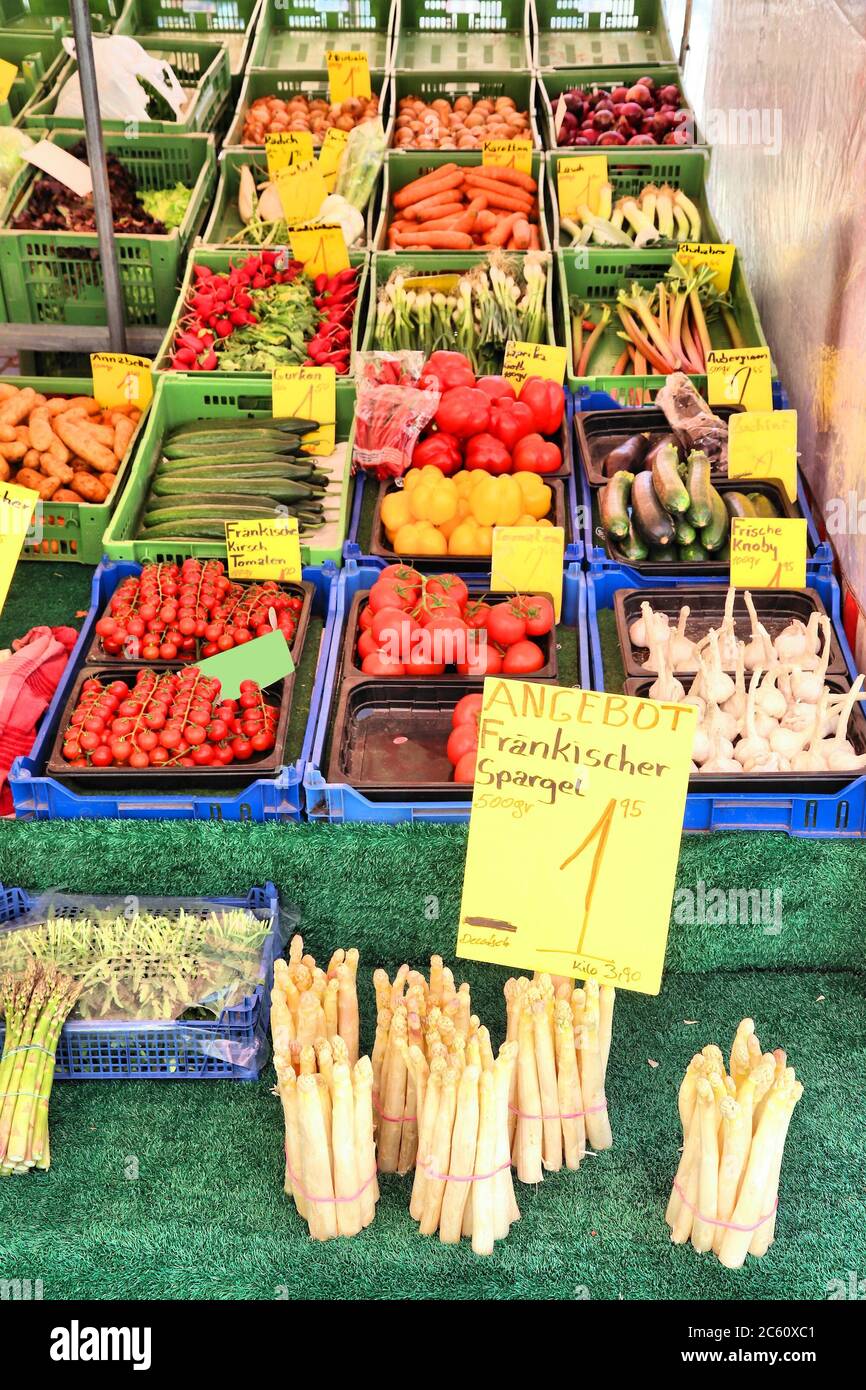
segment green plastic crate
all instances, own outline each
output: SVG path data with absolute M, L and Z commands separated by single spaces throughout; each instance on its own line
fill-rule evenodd
M 645 67 L 676 62 L 676 57 L 666 25 L 662 0 L 602 0 L 591 6 L 578 7 L 573 0 L 532 0 L 533 20 L 533 62 L 538 69 L 640 65 Z
M 558 146 L 554 126 L 554 111 L 560 95 L 570 89 L 593 86 L 608 88 L 620 85 L 631 86 L 642 76 L 648 74 L 645 66 L 618 66 L 614 68 L 579 68 L 568 71 L 562 69 L 541 73 L 538 80 L 538 95 L 541 112 L 545 144 L 549 150 L 578 151 L 590 152 L 597 147 L 576 147 Z M 675 82 L 683 93 L 683 80 L 678 66 L 654 68 L 651 74 L 659 87 Z M 692 112 L 693 140 L 692 146 L 659 146 L 660 150 L 705 147 L 701 131 L 694 123 L 694 116 Z M 622 146 L 598 147 L 599 152 L 612 148 L 619 150 Z M 692 111 L 687 102 L 686 109 Z
M 415 70 L 452 70 L 475 74 L 488 71 L 502 73 L 531 69 L 533 65 L 530 24 L 530 0 L 452 0 L 451 4 L 438 0 L 397 0 L 393 65 L 396 72 L 411 72 Z
M 228 50 L 232 74 L 240 74 L 246 66 L 261 8 L 272 0 L 127 0 L 114 32 L 133 37 L 146 47 L 152 37 L 180 32 L 213 38 L 225 44 Z
M 182 225 L 165 236 L 118 235 L 115 239 L 128 324 L 157 326 L 167 323 L 174 309 L 179 275 L 185 251 L 201 224 L 216 181 L 214 137 L 202 134 L 166 136 L 142 134 L 133 139 L 106 134 L 105 144 L 134 174 L 140 189 L 171 187 L 178 181 L 194 188 Z M 38 175 L 29 165 L 19 176 L 6 207 L 5 225 L 0 231 L 0 270 L 10 322 L 97 326 L 106 323 L 104 284 L 96 234 L 13 230 L 8 227 L 10 208 L 20 212 Z M 77 131 L 51 131 L 50 140 L 68 150 L 82 138 Z
M 392 0 L 276 0 L 265 0 L 252 48 L 249 67 L 275 70 L 298 69 L 325 69 L 328 49 L 364 51 L 368 54 L 371 69 L 384 70 L 390 65 L 392 42 Z
M 593 354 L 594 374 L 589 377 L 577 377 L 573 369 L 573 343 L 568 305 L 571 296 L 578 296 L 586 301 L 615 300 L 618 290 L 629 287 L 635 280 L 648 289 L 661 280 L 672 262 L 674 250 L 636 251 L 626 256 L 609 256 L 606 250 L 599 249 L 592 251 L 560 251 L 555 253 L 558 264 L 557 289 L 554 299 L 556 318 L 557 341 L 568 349 L 566 382 L 573 391 L 585 385 L 594 390 L 608 390 L 608 386 L 598 384 L 602 379 L 628 386 L 633 380 L 628 377 L 610 377 L 611 369 L 621 353 L 624 344 L 617 334 L 621 326 L 617 317 L 612 317 Z M 730 288 L 734 315 L 747 347 L 767 346 L 756 306 L 741 266 L 739 256 L 735 256 Z M 731 347 L 723 321 L 714 319 L 710 331 L 714 347 Z
M 137 129 L 150 135 L 182 135 L 213 130 L 230 96 L 231 77 L 228 51 L 224 43 L 203 41 L 179 36 L 155 36 L 142 45 L 150 56 L 164 61 L 172 67 L 180 84 L 189 94 L 190 101 L 180 121 L 154 120 L 139 123 Z M 64 73 L 49 95 L 34 105 L 26 118 L 26 128 L 31 131 L 58 129 L 84 131 L 84 117 L 56 116 L 54 112 L 61 88 L 72 74 Z M 128 123 L 121 120 L 102 120 L 103 133 L 129 134 Z
M 439 151 L 406 151 L 397 159 L 388 159 L 383 173 L 380 214 L 373 241 L 373 251 L 388 253 L 387 230 L 392 218 L 390 200 L 393 194 L 413 180 L 444 164 L 453 163 L 459 166 L 480 168 L 482 164 L 482 151 L 465 151 L 443 150 Z M 547 227 L 545 200 L 545 157 L 535 152 L 532 157 L 532 176 L 538 183 L 539 232 L 543 250 L 548 252 L 551 248 Z M 425 262 L 436 252 L 416 252 Z
M 178 561 L 188 556 L 226 558 L 226 544 L 210 540 L 187 541 L 177 550 L 164 541 L 136 539 L 136 531 L 166 431 L 188 421 L 270 415 L 272 398 L 270 377 L 224 376 L 218 379 L 209 374 L 187 375 L 174 373 L 159 377 L 147 423 L 121 503 L 103 537 L 104 551 L 110 559 L 137 561 Z M 301 545 L 303 564 L 319 565 L 330 559 L 339 566 L 347 530 L 354 483 L 350 467 L 354 430 L 355 392 L 353 384 L 338 380 L 336 394 L 336 441 L 347 443 L 347 458 L 333 543 L 326 546 Z
M 172 376 L 187 375 L 195 379 L 201 378 L 212 383 L 222 384 L 232 379 L 237 373 L 216 371 L 212 372 L 177 373 L 169 367 L 171 348 L 193 277 L 194 264 L 204 265 L 215 271 L 226 272 L 231 265 L 254 253 L 254 248 L 220 249 L 199 246 L 190 254 L 183 283 L 178 296 L 173 316 L 154 364 L 154 369 L 159 372 L 168 372 Z M 352 358 L 350 362 L 350 376 L 353 369 L 354 354 L 361 345 L 368 292 L 368 254 L 363 251 L 350 251 L 349 256 L 351 266 L 362 266 L 352 333 Z M 271 378 L 266 372 L 245 374 L 247 380 L 254 381 Z
M 267 163 L 263 152 L 254 146 L 247 149 L 225 149 L 218 160 L 218 184 L 209 220 L 200 237 L 200 243 L 208 247 L 228 247 L 240 249 L 233 239 L 243 226 L 238 212 L 239 170 L 245 163 L 251 166 L 257 181 L 267 178 Z M 375 188 L 368 203 L 364 244 L 354 248 L 363 251 L 370 245 L 378 218 L 377 190 Z
M 366 333 L 362 347 L 366 351 L 375 349 L 376 310 L 379 292 L 395 269 L 403 269 L 405 274 L 415 270 L 420 274 L 439 274 L 464 271 L 487 257 L 485 252 L 444 252 L 415 255 L 408 252 L 375 252 L 371 258 L 370 281 L 370 301 Z M 544 341 L 553 345 L 562 341 L 557 336 L 554 315 L 554 283 L 556 276 L 555 258 L 549 253 L 545 253 L 547 278 L 546 291 L 546 332 Z M 521 255 L 525 253 L 508 253 L 512 255 Z
M 26 542 L 21 553 L 21 559 L 52 563 L 62 561 L 96 565 L 102 557 L 102 536 L 129 477 L 132 459 L 149 417 L 145 414 L 139 424 L 117 473 L 117 481 L 109 498 L 102 504 L 43 502 L 37 518 L 39 532 L 30 544 Z M 48 397 L 63 396 L 93 395 L 92 378 L 55 377 L 3 376 L 3 382 L 22 388 L 31 387 Z
M 443 98 L 451 102 L 461 96 L 468 96 L 474 100 L 506 96 L 513 98 L 517 110 L 529 112 L 531 136 L 535 147 L 541 149 L 544 143 L 536 119 L 537 84 L 535 78 L 525 71 L 495 74 L 486 72 L 470 77 L 458 71 L 430 71 L 428 64 L 425 71 L 399 71 L 393 79 L 391 140 L 393 141 L 401 99 L 411 96 L 429 103 L 438 98 Z M 419 151 L 410 147 L 404 149 L 394 146 L 388 156 L 417 155 Z
M 244 144 L 242 137 L 248 108 L 260 97 L 277 96 L 287 100 L 296 95 L 302 95 L 309 100 L 321 97 L 328 99 L 328 79 L 326 71 L 317 72 L 301 69 L 277 72 L 250 67 L 247 72 L 240 94 L 235 114 L 224 140 L 225 147 L 264 148 Z M 379 93 L 379 113 L 385 129 L 386 141 L 390 142 L 392 131 L 392 81 L 384 70 L 375 70 L 371 72 L 371 90 Z
M 56 31 L 62 34 L 71 34 L 72 28 L 68 0 L 0 0 L 0 30 L 11 29 L 18 31 L 37 32 Z M 94 33 L 109 32 L 122 11 L 124 0 L 89 0 L 91 26 Z
M 697 205 L 702 221 L 700 242 L 723 242 L 722 236 L 707 203 L 706 182 L 709 171 L 709 155 L 703 150 L 669 147 L 645 147 L 633 148 L 607 147 L 602 150 L 583 147 L 576 147 L 550 152 L 547 156 L 548 191 L 547 203 L 550 213 L 554 249 L 572 249 L 569 241 L 560 248 L 560 226 L 557 179 L 557 166 L 562 159 L 580 158 L 582 154 L 606 153 L 608 160 L 608 177 L 613 186 L 614 203 L 620 198 L 639 194 L 647 184 L 668 185 L 679 188 Z M 631 249 L 602 248 L 607 252 L 627 257 L 632 255 Z
M 12 31 L 0 33 L 0 57 L 14 64 L 18 70 L 7 101 L 0 104 L 0 125 L 23 124 L 28 106 L 43 96 L 55 82 L 69 61 L 62 47 L 60 33 L 56 31 L 33 33 Z

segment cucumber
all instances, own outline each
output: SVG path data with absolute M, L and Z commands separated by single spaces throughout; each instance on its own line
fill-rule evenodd
M 649 561 L 653 563 L 674 563 L 676 559 L 675 547 L 671 545 L 663 548 L 659 547 L 651 547 L 649 555 Z
M 247 495 L 219 495 L 205 494 L 194 500 L 174 497 L 150 499 L 145 510 L 145 518 L 180 519 L 190 516 L 220 517 L 231 521 L 238 509 L 274 516 L 280 505 L 275 498 L 253 498 Z
M 754 508 L 754 515 L 760 517 L 766 517 L 771 518 L 779 515 L 778 511 L 771 498 L 762 493 L 754 492 L 746 494 L 747 498 Z
M 713 552 L 718 550 L 727 542 L 729 531 L 729 516 L 722 497 L 715 488 L 710 485 L 711 518 L 707 525 L 701 528 L 699 541 L 705 550 Z
M 754 517 L 756 513 L 754 506 L 745 494 L 735 491 L 728 491 L 723 494 L 723 500 L 729 517 Z
M 187 497 L 194 501 L 202 492 L 217 495 L 224 491 L 234 495 L 246 495 L 254 499 L 264 495 L 281 500 L 297 501 L 310 499 L 321 495 L 322 489 L 315 485 L 304 482 L 272 476 L 252 479 L 237 477 L 230 480 L 219 476 L 208 475 L 195 479 L 155 479 L 151 495 Z
M 685 514 L 690 506 L 690 495 L 684 486 L 678 470 L 679 454 L 675 446 L 669 445 L 655 452 L 651 470 L 654 489 L 661 504 L 667 512 L 676 515 Z
M 234 431 L 250 434 L 258 430 L 262 430 L 304 434 L 319 427 L 317 422 L 299 417 L 271 417 L 262 415 L 245 419 L 241 416 L 232 416 L 226 419 L 200 420 L 190 421 L 174 427 L 167 436 L 172 439 L 179 437 L 219 435 Z
M 685 485 L 691 499 L 687 514 L 688 519 L 698 530 L 709 524 L 712 513 L 710 496 L 711 480 L 711 466 L 706 454 L 701 451 L 693 451 L 688 457 L 686 471 Z
M 629 561 L 638 562 L 645 560 L 649 553 L 648 548 L 636 534 L 634 528 L 630 523 L 628 536 L 615 542 L 613 548 L 616 555 Z
M 599 509 L 602 527 L 607 535 L 612 538 L 626 537 L 629 531 L 628 503 L 635 475 L 625 470 L 619 470 L 602 488 L 599 495 Z
M 673 521 L 662 505 L 655 491 L 652 473 L 642 472 L 635 478 L 631 491 L 632 517 L 636 530 L 641 538 L 651 547 L 672 546 L 675 536 Z
M 258 438 L 255 443 L 247 444 L 242 438 L 228 437 L 224 443 L 211 441 L 198 445 L 181 441 L 164 445 L 161 452 L 165 460 L 213 461 L 217 463 L 249 462 L 283 456 L 292 459 L 302 456 L 300 436 L 291 435 Z
M 674 518 L 674 522 L 676 542 L 680 545 L 690 545 L 694 543 L 696 539 L 697 533 L 695 527 L 685 518 L 681 516 Z
M 254 479 L 258 477 L 269 477 L 278 476 L 303 481 L 327 483 L 331 477 L 328 473 L 316 469 L 312 463 L 287 463 L 278 459 L 260 463 L 226 464 L 216 465 L 207 463 L 191 465 L 186 463 L 181 467 L 159 465 L 154 475 L 155 479 L 196 479 L 210 476 L 224 478 L 230 481 L 236 478 Z
M 679 557 L 682 562 L 686 563 L 701 562 L 705 562 L 715 558 L 699 543 L 695 542 L 687 545 L 680 545 Z

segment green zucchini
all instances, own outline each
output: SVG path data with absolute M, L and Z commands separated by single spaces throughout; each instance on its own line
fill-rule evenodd
M 754 506 L 745 494 L 737 491 L 726 491 L 723 495 L 724 503 L 729 517 L 754 517 L 756 513 Z
M 670 445 L 654 452 L 651 473 L 654 489 L 661 504 L 668 513 L 676 515 L 687 513 L 690 503 L 690 497 L 680 477 L 678 469 L 679 455 L 675 446 Z
M 689 454 L 686 470 L 685 485 L 690 497 L 690 505 L 687 512 L 687 519 L 699 530 L 709 524 L 712 514 L 710 495 L 711 479 L 711 466 L 707 455 L 701 451 L 694 451 Z
M 713 552 L 718 550 L 727 542 L 729 531 L 729 516 L 722 497 L 715 488 L 710 485 L 711 518 L 707 525 L 700 529 L 700 543 L 705 550 Z
M 697 535 L 696 529 L 684 516 L 678 516 L 674 518 L 675 535 L 676 541 L 679 545 L 690 545 L 695 542 Z
M 648 548 L 635 532 L 634 528 L 630 523 L 628 537 L 615 540 L 614 547 L 615 554 L 629 561 L 639 562 L 645 560 L 648 556 L 649 552 Z
M 651 547 L 648 558 L 651 563 L 674 563 L 676 559 L 676 548 L 672 545 L 665 547 Z
M 602 488 L 599 495 L 599 510 L 602 526 L 606 534 L 613 539 L 627 536 L 629 532 L 628 502 L 635 476 L 626 470 L 619 470 Z
M 641 472 L 635 479 L 631 489 L 632 518 L 638 535 L 651 547 L 662 547 L 669 546 L 673 543 L 675 536 L 673 521 L 662 505 L 655 491 L 652 472 Z
M 772 518 L 779 515 L 778 511 L 771 498 L 762 493 L 756 492 L 745 494 L 754 508 L 754 516 Z
M 681 562 L 687 563 L 700 562 L 705 562 L 715 558 L 698 541 L 690 544 L 680 546 L 679 557 Z

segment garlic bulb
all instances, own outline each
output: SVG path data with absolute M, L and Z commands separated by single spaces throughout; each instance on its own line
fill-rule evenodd
M 827 707 L 827 690 L 822 690 L 819 702 L 816 708 L 812 731 L 808 741 L 802 750 L 795 754 L 791 760 L 792 770 L 805 773 L 824 772 L 827 767 L 826 757 L 822 751 L 822 737 L 821 730 Z
M 796 662 L 809 654 L 807 629 L 800 619 L 795 619 L 776 636 L 773 645 L 779 660 L 786 663 Z
M 760 688 L 756 693 L 755 704 L 759 711 L 779 721 L 784 715 L 787 708 L 787 703 L 784 696 L 776 688 L 775 682 L 781 667 L 776 663 L 769 670 Z
M 647 602 L 641 602 L 641 619 L 631 625 L 629 635 L 635 645 L 648 648 L 648 656 L 643 665 L 643 669 L 658 672 L 658 650 L 667 647 L 670 635 L 669 620 L 667 614 L 655 612 Z M 639 639 L 634 633 L 639 629 Z
M 759 622 L 750 591 L 744 591 L 744 600 L 749 614 L 751 625 L 751 638 L 745 649 L 745 666 L 750 672 L 759 666 L 765 669 L 770 665 L 773 659 L 773 651 L 771 639 L 765 627 Z
M 702 659 L 702 669 L 704 676 L 703 688 L 707 698 L 720 705 L 736 691 L 734 681 L 722 668 L 719 650 L 719 634 L 715 629 L 711 629 L 708 635 L 710 650 L 709 656 Z
M 683 606 L 680 611 L 678 622 L 676 627 L 670 634 L 668 646 L 672 670 L 694 670 L 697 664 L 698 656 L 695 643 L 685 636 L 685 627 L 690 611 L 689 606 Z
M 672 675 L 668 662 L 667 654 L 663 647 L 656 648 L 658 663 L 658 675 L 649 690 L 648 695 L 651 699 L 677 703 L 683 699 L 685 692 L 682 683 Z
M 753 759 L 746 763 L 743 768 L 744 773 L 774 773 L 791 771 L 791 762 L 777 752 L 770 751 L 763 759 Z
M 823 652 L 816 668 L 810 671 L 803 671 L 800 666 L 795 666 L 790 677 L 791 693 L 796 700 L 817 705 L 823 692 L 830 652 L 832 628 L 829 618 L 825 615 L 815 615 L 820 617 L 824 643 Z
M 857 757 L 853 746 L 847 736 L 848 725 L 852 711 L 864 681 L 864 676 L 860 674 L 841 704 L 835 733 L 832 739 L 825 739 L 819 746 L 819 750 L 825 758 L 828 769 L 832 771 L 853 771 L 864 765 Z
M 723 666 L 726 670 L 734 668 L 738 658 L 739 644 L 736 637 L 733 616 L 733 609 L 736 591 L 733 587 L 729 587 L 726 596 L 723 620 L 719 635 L 719 642 L 720 658 Z
M 745 646 L 741 641 L 737 647 L 735 689 L 722 706 L 726 712 L 732 714 L 737 720 L 742 721 L 745 715 L 747 700 L 744 676 L 744 660 Z
M 756 694 L 762 673 L 759 667 L 752 675 L 749 687 L 745 720 L 745 734 L 738 742 L 733 751 L 733 756 L 741 766 L 751 760 L 762 760 L 770 751 L 770 742 L 756 732 L 755 721 Z

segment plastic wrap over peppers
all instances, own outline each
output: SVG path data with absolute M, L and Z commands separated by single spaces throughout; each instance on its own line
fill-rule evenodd
M 0 975 L 23 973 L 32 961 L 50 964 L 79 983 L 82 989 L 69 1021 L 93 1022 L 162 1023 L 213 1022 L 267 985 L 274 958 L 281 954 L 299 919 L 293 908 L 282 908 L 275 918 L 267 907 L 182 898 L 116 897 L 75 898 L 51 889 L 37 898 L 24 916 L 0 928 Z M 185 1048 L 244 1067 L 266 1060 L 268 1043 L 264 1031 L 253 1043 L 232 1041 L 192 1027 L 182 1034 Z
M 422 431 L 434 417 L 442 396 L 432 378 L 422 376 L 426 358 L 424 352 L 359 352 L 356 361 L 356 392 L 354 469 L 369 472 L 381 480 L 402 476 L 410 466 L 413 450 Z

